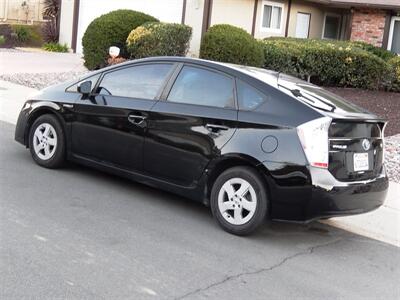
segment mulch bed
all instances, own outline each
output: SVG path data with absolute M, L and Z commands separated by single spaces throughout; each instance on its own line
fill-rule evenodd
M 362 107 L 375 114 L 388 120 L 389 122 L 385 130 L 385 136 L 391 136 L 400 133 L 400 93 L 395 93 L 380 91 L 373 91 L 357 89 L 347 88 L 327 88 L 332 92 Z

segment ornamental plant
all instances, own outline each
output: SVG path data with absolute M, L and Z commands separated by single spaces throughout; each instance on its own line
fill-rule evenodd
M 88 27 L 82 39 L 83 53 L 86 67 L 91 70 L 100 68 L 107 65 L 108 51 L 111 46 L 119 47 L 121 50 L 120 56 L 125 58 L 129 57 L 126 47 L 126 39 L 131 31 L 141 25 L 147 22 L 157 22 L 157 19 L 144 13 L 131 10 L 116 10 L 101 16 L 92 21 Z
M 192 29 L 188 25 L 169 23 L 149 22 L 132 30 L 127 39 L 127 48 L 131 58 L 135 59 L 154 56 L 184 56 L 188 53 L 190 39 L 192 34 Z

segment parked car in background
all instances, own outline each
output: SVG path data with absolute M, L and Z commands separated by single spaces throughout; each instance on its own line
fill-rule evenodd
M 90 73 L 79 80 L 50 87 L 41 91 L 26 102 L 19 117 L 14 138 L 30 149 L 33 159 L 40 165 L 47 168 L 58 168 L 67 160 L 73 161 L 181 195 L 211 206 L 211 210 L 219 225 L 232 234 L 245 235 L 251 233 L 268 218 L 290 221 L 305 222 L 321 218 L 362 213 L 375 209 L 383 204 L 388 187 L 384 164 L 384 120 L 318 87 L 297 79 L 267 70 L 188 58 L 168 57 L 157 57 L 128 62 Z

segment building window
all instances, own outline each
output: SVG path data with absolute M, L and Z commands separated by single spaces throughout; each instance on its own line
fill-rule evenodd
M 388 50 L 389 50 L 395 53 L 400 54 L 400 17 L 393 17 L 391 23 L 389 35 Z
M 262 20 L 261 29 L 264 31 L 281 32 L 282 26 L 282 22 L 283 10 L 284 6 L 282 3 L 267 1 L 263 1 L 262 16 Z
M 323 34 L 322 38 L 327 39 L 339 39 L 340 31 L 341 17 L 340 15 L 332 14 L 326 14 L 324 23 Z

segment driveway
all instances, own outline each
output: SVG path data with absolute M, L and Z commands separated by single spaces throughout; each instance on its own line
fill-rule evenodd
M 28 73 L 59 73 L 75 71 L 79 69 L 84 70 L 83 66 L 83 61 L 80 55 L 72 53 L 37 52 L 13 51 L 5 51 L 0 51 L 0 66 L 1 64 L 0 74 L 7 75 L 5 74 Z
M 0 263 L 1 299 L 39 298 L 110 299 L 200 299 L 208 297 L 212 299 L 257 299 L 298 298 L 399 299 L 400 251 L 394 246 L 359 236 L 319 223 L 313 223 L 307 226 L 273 223 L 266 225 L 254 236 L 242 238 L 226 234 L 215 224 L 207 208 L 179 197 L 72 164 L 61 170 L 50 170 L 38 167 L 31 159 L 27 149 L 13 141 L 14 126 L 0 121 Z

